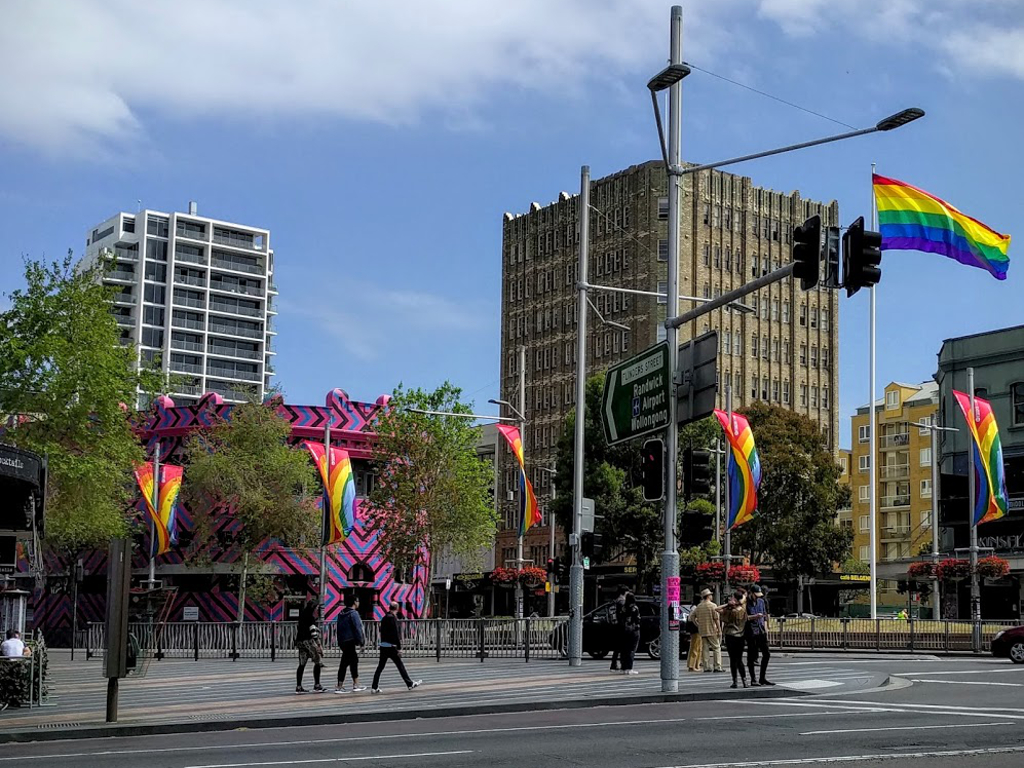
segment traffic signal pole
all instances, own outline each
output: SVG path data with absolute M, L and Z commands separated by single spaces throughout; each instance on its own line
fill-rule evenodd
M 672 614 L 679 605 L 679 556 L 676 542 L 678 450 L 677 400 L 673 394 L 668 401 L 668 426 L 666 430 L 667 479 L 663 519 L 664 548 L 661 561 L 660 672 L 662 692 L 677 692 L 679 672 L 679 618 Z M 669 87 L 669 108 L 667 162 L 670 170 L 667 175 L 668 191 L 668 276 L 667 317 L 672 318 L 678 313 L 680 230 L 680 176 L 672 171 L 681 167 L 680 133 L 681 121 L 681 79 Z M 670 66 L 682 63 L 682 6 L 673 6 L 671 10 L 670 43 Z M 666 323 L 666 338 L 669 350 L 667 375 L 670 382 L 675 382 L 678 342 L 678 327 Z
M 731 564 L 731 527 L 728 513 L 731 509 L 731 485 L 727 476 L 725 484 L 725 511 L 724 555 L 725 573 L 724 582 L 725 593 L 722 600 L 727 601 L 730 590 L 729 571 Z M 732 386 L 727 384 L 725 390 L 726 407 L 728 422 L 732 430 Z M 731 446 L 726 439 L 726 450 L 731 451 Z

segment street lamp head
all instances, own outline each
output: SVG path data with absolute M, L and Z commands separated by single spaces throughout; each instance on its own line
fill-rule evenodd
M 493 399 L 493 398 L 486 401 L 490 404 L 501 405 L 511 405 L 507 401 L 498 399 Z
M 658 92 L 668 88 L 681 80 L 691 73 L 691 68 L 683 62 L 676 64 L 671 64 L 659 73 L 650 79 L 647 86 L 652 92 Z
M 756 311 L 751 307 L 747 305 L 737 302 L 733 302 L 728 305 L 734 310 L 746 314 L 752 314 Z
M 925 112 L 918 108 L 909 108 L 883 119 L 876 124 L 876 129 L 880 131 L 887 131 L 895 129 L 914 121 L 924 116 Z

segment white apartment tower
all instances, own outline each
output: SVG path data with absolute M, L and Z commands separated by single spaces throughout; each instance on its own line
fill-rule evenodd
M 171 373 L 177 381 L 170 394 L 178 405 L 195 402 L 204 392 L 216 392 L 229 402 L 242 402 L 253 393 L 261 400 L 275 371 L 272 366 L 276 286 L 273 281 L 273 253 L 268 230 L 197 216 L 196 203 L 189 203 L 189 213 L 165 213 L 151 210 L 116 214 L 87 233 L 86 258 L 92 263 L 104 252 L 112 252 L 115 262 L 103 282 L 117 288 L 112 309 L 120 326 L 122 343 L 134 342 L 139 352 L 138 366 L 160 357 L 163 371 Z

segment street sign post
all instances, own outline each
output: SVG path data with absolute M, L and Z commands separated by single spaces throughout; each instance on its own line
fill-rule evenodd
M 718 331 L 710 331 L 680 346 L 678 351 L 677 378 L 677 424 L 684 425 L 704 418 L 712 414 L 716 406 L 717 394 L 717 371 Z
M 610 446 L 665 429 L 669 420 L 669 398 L 671 394 L 671 383 L 669 379 L 669 345 L 662 341 L 627 361 L 612 368 L 607 372 L 602 405 L 602 418 L 606 440 Z

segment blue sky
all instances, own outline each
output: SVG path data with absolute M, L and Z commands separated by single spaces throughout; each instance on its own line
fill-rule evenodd
M 86 229 L 118 210 L 177 209 L 196 199 L 202 214 L 271 228 L 280 297 L 277 373 L 290 401 L 318 403 L 335 385 L 369 401 L 399 383 L 431 387 L 448 378 L 480 404 L 498 393 L 501 216 L 578 189 L 579 166 L 587 162 L 598 177 L 659 154 L 645 80 L 665 64 L 670 3 L 524 0 L 502 4 L 465 0 L 352 4 L 311 0 L 300 6 L 268 0 L 183 0 L 143 3 L 121 0 L 7 0 L 0 11 L 0 291 L 20 285 L 20 255 L 60 257 L 69 247 L 81 252 Z M 684 3 L 684 59 L 860 128 L 909 105 L 925 108 L 928 117 L 904 129 L 735 167 L 762 186 L 840 202 L 843 223 L 870 212 L 869 165 L 943 197 L 998 230 L 1023 238 L 1021 129 L 1024 124 L 1024 2 L 1020 0 L 724 0 Z M 887 254 L 878 295 L 878 382 L 930 378 L 941 339 L 1024 322 L 1019 244 L 1011 245 L 1010 279 L 1000 284 L 984 272 L 924 254 Z M 688 161 L 705 162 L 847 130 L 697 71 L 684 84 L 683 155 Z M 841 400 L 844 443 L 852 410 L 867 399 L 867 295 L 841 300 Z

